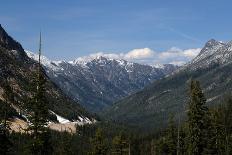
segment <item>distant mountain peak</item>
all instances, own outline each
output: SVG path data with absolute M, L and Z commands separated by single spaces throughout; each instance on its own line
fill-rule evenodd
M 211 65 L 220 64 L 230 63 L 232 60 L 232 41 L 223 43 L 225 42 L 214 40 L 216 39 L 211 39 L 206 43 L 204 47 L 201 51 L 194 59 L 181 69 L 181 70 L 184 69 L 189 68 L 187 69 L 195 70 L 199 68 L 205 68 L 211 66 Z
M 103 56 L 98 56 L 96 57 L 90 61 L 95 61 L 100 63 L 104 63 L 110 60 L 110 59 Z
M 106 57 L 101 55 L 96 55 L 98 56 L 88 56 L 80 57 L 72 61 L 69 62 L 72 64 L 80 65 L 82 66 L 86 66 L 88 63 L 92 63 L 105 64 L 112 61 L 115 61 L 122 65 L 124 65 L 130 62 L 127 61 L 122 59 L 115 59 Z
M 215 53 L 217 50 L 225 45 L 226 44 L 220 41 L 214 40 L 216 39 L 212 39 L 207 42 L 206 43 L 204 47 L 201 51 L 196 58 L 193 59 L 193 61 L 194 61 L 205 58 Z
M 223 41 L 218 41 L 214 39 L 211 39 L 207 42 L 206 43 L 204 48 L 212 48 L 216 46 L 224 45 L 226 43 L 221 42 Z

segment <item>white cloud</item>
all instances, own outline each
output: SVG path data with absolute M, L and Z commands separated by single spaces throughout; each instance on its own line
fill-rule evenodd
M 146 48 L 142 48 L 144 49 L 135 49 L 125 54 L 124 57 L 126 59 L 140 59 L 149 58 L 153 56 L 154 55 L 154 51 L 150 50 L 152 49 Z
M 190 57 L 188 58 L 193 58 L 197 56 L 201 50 L 202 49 L 199 48 L 195 49 L 188 49 L 183 51 L 185 52 L 183 52 L 185 56 Z
M 196 56 L 197 56 L 201 49 L 199 48 L 191 49 L 187 49 L 183 50 L 179 48 L 175 47 L 173 47 L 169 49 L 169 50 L 161 52 L 156 52 L 153 50 L 149 48 L 135 49 L 130 51 L 126 53 L 108 53 L 100 52 L 91 54 L 88 56 L 80 57 L 76 60 L 78 61 L 82 61 L 91 60 L 94 58 L 101 56 L 112 59 L 122 59 L 140 63 L 152 65 L 157 64 L 169 64 L 182 65 L 187 62 L 191 60 Z
M 172 47 L 172 48 L 166 51 L 159 53 L 159 58 L 160 59 L 156 60 L 164 63 L 180 62 L 184 63 L 182 62 L 187 62 L 191 60 L 198 55 L 201 50 L 200 48 L 192 49 L 188 49 L 184 50 L 174 47 Z
M 187 62 L 183 61 L 173 61 L 169 63 L 175 65 L 179 66 L 183 65 Z

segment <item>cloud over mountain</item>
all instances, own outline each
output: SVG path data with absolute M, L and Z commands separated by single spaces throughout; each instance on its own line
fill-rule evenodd
M 121 53 L 105 52 L 101 52 L 93 53 L 87 56 L 81 57 L 78 58 L 79 61 L 84 60 L 82 61 L 89 60 L 90 60 L 96 57 L 101 56 L 112 59 L 122 59 L 134 62 L 138 62 L 139 63 L 152 65 L 159 64 L 169 64 L 182 65 L 187 62 L 191 60 L 196 56 L 197 56 L 201 49 L 199 48 L 185 49 L 185 50 L 175 47 L 173 47 L 165 51 L 159 52 L 153 50 L 149 48 L 134 49 L 126 53 Z

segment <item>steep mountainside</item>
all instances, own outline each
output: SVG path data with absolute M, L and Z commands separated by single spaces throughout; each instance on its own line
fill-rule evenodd
M 14 95 L 15 103 L 12 103 L 12 105 L 16 110 L 20 109 L 25 112 L 26 110 L 24 105 L 32 95 L 35 90 L 34 78 L 36 74 L 37 63 L 33 60 L 29 58 L 20 44 L 10 37 L 0 25 L 0 76 L 1 80 L 0 85 L 0 99 L 4 101 L 4 95 L 6 87 L 6 83 L 10 83 L 9 84 L 12 88 Z M 62 92 L 56 85 L 52 83 L 46 75 L 43 70 L 43 74 L 46 78 L 46 90 L 48 101 L 49 109 L 54 113 L 70 120 L 82 121 L 79 119 L 83 119 L 87 118 L 92 119 L 92 116 L 87 112 L 76 102 L 75 102 L 65 95 Z
M 184 67 L 181 69 L 190 70 L 195 70 L 203 68 L 206 68 L 213 65 L 224 65 L 231 62 L 232 53 L 229 51 L 232 51 L 232 41 L 231 41 L 227 43 L 220 42 L 213 39 L 209 40 L 196 58 L 195 58 L 189 63 Z
M 44 57 L 43 56 L 42 62 L 46 71 L 48 76 L 68 95 L 75 100 L 80 101 L 84 107 L 94 112 L 99 112 L 103 108 L 107 107 L 116 101 L 143 88 L 147 85 L 151 83 L 155 80 L 159 79 L 170 73 L 174 71 L 177 67 L 169 64 L 161 66 L 161 68 L 156 68 L 151 66 L 134 63 L 123 60 L 119 60 L 111 59 L 99 56 L 99 57 L 94 58 L 83 61 L 78 59 L 71 62 L 59 61 L 51 61 Z M 28 56 L 38 61 L 38 56 L 30 52 L 27 52 Z
M 127 123 L 131 125 L 136 125 L 145 128 L 162 127 L 166 125 L 168 116 L 172 113 L 177 117 L 184 118 L 185 113 L 188 102 L 189 83 L 191 79 L 195 79 L 200 81 L 202 87 L 205 94 L 207 98 L 207 102 L 209 105 L 220 102 L 224 95 L 232 93 L 232 46 L 231 42 L 226 43 L 222 43 L 214 40 L 210 40 L 205 46 L 196 58 L 189 63 L 178 70 L 171 75 L 164 78 L 156 81 L 152 84 L 143 90 L 132 95 L 116 103 L 104 113 L 104 117 L 118 122 Z

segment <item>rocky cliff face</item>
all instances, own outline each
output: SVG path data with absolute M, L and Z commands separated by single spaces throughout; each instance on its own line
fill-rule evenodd
M 198 55 L 197 57 L 196 57 L 184 67 L 181 69 L 187 69 L 194 70 L 199 69 L 206 68 L 210 66 L 217 65 L 224 65 L 228 63 L 231 63 L 232 57 L 232 41 L 225 43 L 211 39 L 206 43 L 204 47 Z

